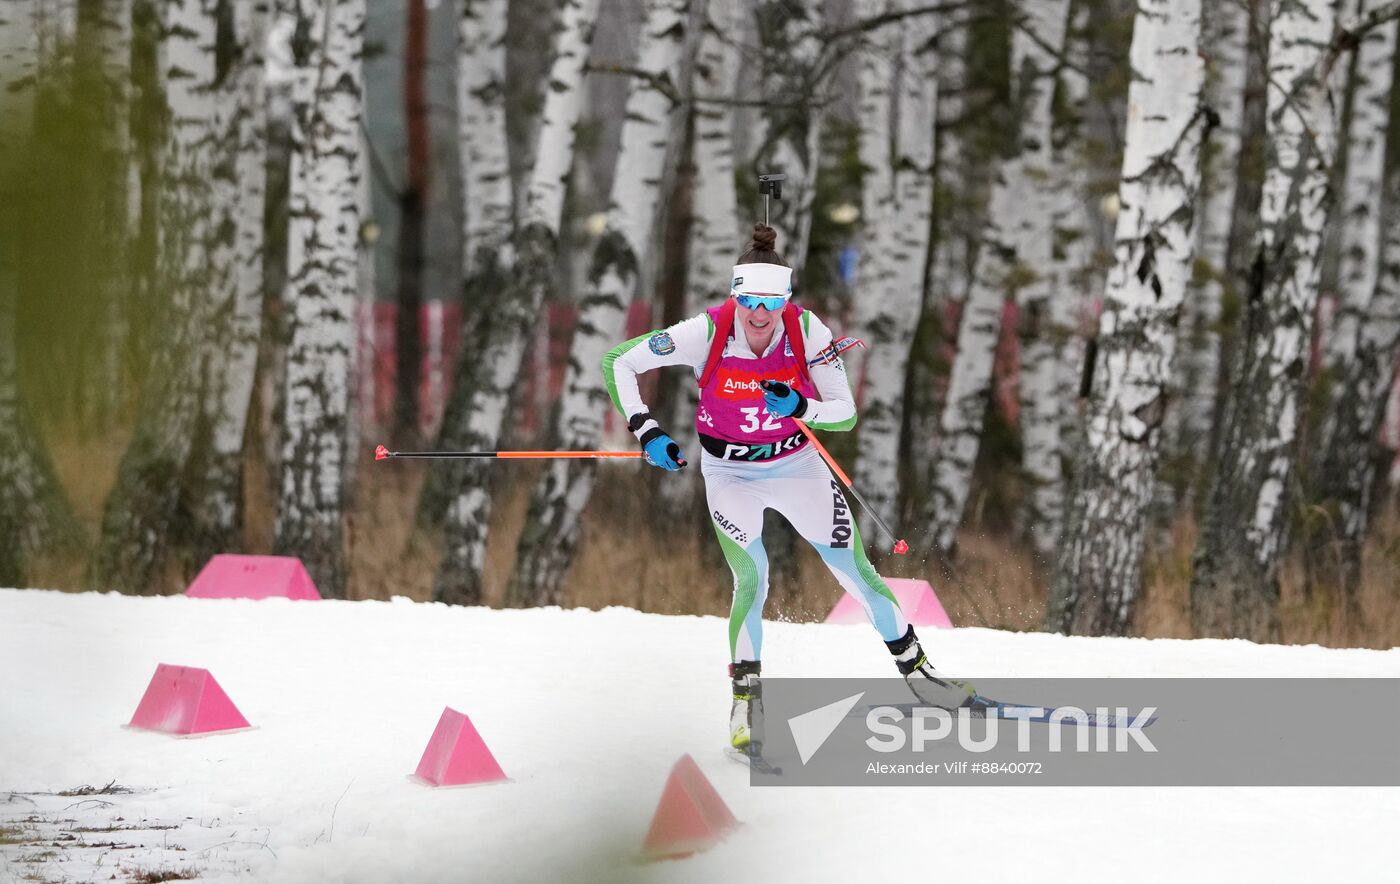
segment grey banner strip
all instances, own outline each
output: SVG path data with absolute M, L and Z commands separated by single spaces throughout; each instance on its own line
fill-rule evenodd
M 911 705 L 910 689 L 899 679 L 763 679 L 764 756 L 782 775 L 752 775 L 757 786 L 1066 786 L 1400 786 L 1400 678 L 1330 679 L 971 679 L 979 694 L 1018 705 L 987 710 L 984 717 Z

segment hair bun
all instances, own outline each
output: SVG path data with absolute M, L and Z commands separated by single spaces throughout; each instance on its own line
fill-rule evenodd
M 755 224 L 752 242 L 752 249 L 759 251 L 776 251 L 777 234 L 774 229 L 766 225 L 760 223 Z

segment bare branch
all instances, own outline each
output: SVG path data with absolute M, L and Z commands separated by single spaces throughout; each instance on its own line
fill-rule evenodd
M 670 99 L 674 105 L 680 105 L 687 100 L 693 103 L 718 106 L 775 108 L 812 106 L 816 102 L 786 102 L 758 99 L 736 99 L 690 95 L 688 99 L 682 98 L 669 78 L 657 76 L 653 73 L 631 66 L 608 62 L 587 62 L 584 68 L 585 73 L 597 73 L 633 77 L 643 81 Z
M 855 23 L 839 29 L 820 32 L 817 36 L 824 42 L 831 43 L 851 37 L 858 36 L 881 27 L 907 18 L 931 14 L 938 14 L 975 8 L 979 5 L 973 0 L 957 0 L 949 2 L 884 13 Z
M 1400 18 L 1400 0 L 1393 0 L 1381 6 L 1376 7 L 1341 26 L 1333 40 L 1333 48 L 1336 52 L 1338 44 L 1342 43 L 1341 51 L 1354 48 L 1369 31 L 1381 25 Z

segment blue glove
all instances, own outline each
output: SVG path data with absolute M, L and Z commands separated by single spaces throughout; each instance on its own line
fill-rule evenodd
M 806 412 L 807 399 L 800 392 L 781 382 L 772 380 L 765 380 L 760 382 L 761 387 L 765 390 L 764 400 L 766 408 L 771 414 L 781 417 L 788 417 L 801 418 Z
M 663 431 L 647 411 L 630 416 L 627 428 L 637 437 L 643 448 L 645 460 L 652 465 L 668 471 L 675 471 L 687 465 L 679 447 L 671 437 Z
M 643 443 L 645 458 L 652 465 L 668 471 L 676 471 L 685 466 L 686 462 L 677 443 L 668 435 L 657 428 L 647 441 Z

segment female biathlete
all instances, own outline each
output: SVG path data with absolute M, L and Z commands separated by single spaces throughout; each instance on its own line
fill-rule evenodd
M 829 351 L 834 336 L 816 315 L 790 304 L 792 271 L 776 250 L 776 233 L 770 226 L 756 224 L 751 244 L 732 271 L 731 298 L 699 315 L 623 343 L 606 354 L 601 364 L 612 399 L 643 447 L 648 462 L 670 472 L 686 466 L 678 445 L 653 419 L 639 393 L 638 374 L 662 366 L 690 367 L 701 388 L 696 424 L 702 449 L 701 466 L 711 520 L 734 577 L 729 633 L 733 703 L 730 720 L 731 746 L 745 754 L 758 755 L 763 739 L 759 680 L 762 638 L 762 612 L 768 589 L 768 562 L 761 536 L 765 508 L 776 509 L 815 548 L 843 588 L 858 600 L 917 696 L 931 705 L 960 706 L 970 698 L 966 688 L 937 675 L 895 598 L 869 561 L 842 489 L 793 419 L 822 430 L 846 431 L 856 424 L 856 408 L 840 357 Z

